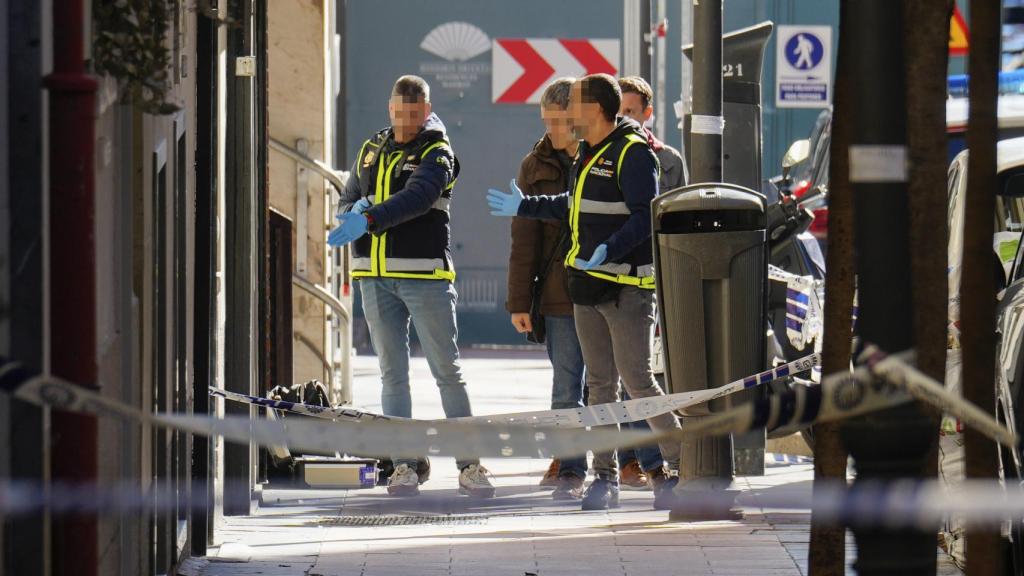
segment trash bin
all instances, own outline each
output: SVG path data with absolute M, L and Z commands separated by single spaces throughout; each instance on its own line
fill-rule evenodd
M 758 192 L 731 184 L 696 184 L 674 190 L 656 198 L 652 205 L 657 292 L 667 388 L 671 392 L 695 391 L 718 387 L 762 370 L 765 364 L 765 321 L 767 271 L 765 197 Z M 680 473 L 682 484 L 697 478 L 733 479 L 734 470 L 732 437 L 685 440 L 682 447 Z M 687 409 L 684 415 L 699 416 L 725 409 L 765 391 L 754 389 Z M 763 467 L 763 438 L 760 453 Z

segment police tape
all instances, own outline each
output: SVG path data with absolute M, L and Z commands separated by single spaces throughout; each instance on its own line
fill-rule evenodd
M 894 407 L 917 399 L 961 421 L 987 437 L 1009 448 L 1020 450 L 1022 446 L 1020 437 L 997 421 L 995 417 L 943 387 L 941 383 L 920 372 L 911 364 L 914 354 L 910 352 L 888 354 L 869 344 L 860 356 L 861 365 L 852 372 L 827 376 L 820 385 L 796 385 L 792 389 L 747 403 L 728 411 L 701 418 L 683 418 L 683 433 L 693 435 L 712 435 L 739 434 L 763 428 L 770 432 L 791 433 L 821 422 L 838 421 Z
M 652 437 L 651 432 L 602 428 L 535 428 L 516 424 L 374 419 L 362 421 L 356 426 L 345 421 L 329 422 L 314 420 L 253 420 L 246 416 L 212 416 L 177 413 L 147 413 L 57 377 L 31 373 L 9 359 L 0 357 L 0 390 L 24 401 L 61 410 L 114 417 L 147 425 L 160 426 L 209 437 L 220 436 L 230 441 L 268 446 L 287 446 L 293 450 L 317 453 L 339 453 L 413 458 L 425 455 L 464 458 L 497 457 L 549 458 L 574 456 L 589 450 L 610 451 L 620 447 L 632 447 L 646 444 Z
M 1022 446 L 1020 436 L 998 422 L 994 416 L 947 389 L 939 382 L 919 371 L 907 361 L 907 356 L 898 354 L 890 355 L 873 346 L 867 346 L 861 358 L 877 378 L 891 386 L 903 390 L 915 398 L 930 405 L 955 418 L 993 440 L 1009 448 L 1018 449 Z
M 953 489 L 939 480 L 903 479 L 888 481 L 862 479 L 850 486 L 844 481 L 815 481 L 812 494 L 805 491 L 791 491 L 771 489 L 745 491 L 736 498 L 735 505 L 746 508 L 805 510 L 814 509 L 815 520 L 827 524 L 841 524 L 851 526 L 882 526 L 897 528 L 935 529 L 944 519 L 955 517 L 972 526 L 1000 526 L 1010 519 L 1019 524 L 1024 522 L 1024 494 L 1019 485 L 992 480 L 969 480 Z M 696 499 L 679 499 L 678 506 L 683 511 L 690 509 L 699 510 L 704 504 Z
M 861 480 L 851 486 L 843 481 L 816 481 L 813 488 L 768 487 L 738 491 L 698 490 L 686 492 L 674 501 L 672 511 L 690 516 L 736 507 L 752 514 L 782 511 L 806 512 L 813 509 L 817 522 L 851 526 L 885 526 L 891 528 L 909 527 L 934 530 L 944 520 L 954 516 L 970 526 L 1003 526 L 1008 520 L 1024 525 L 1024 494 L 1019 485 L 992 480 L 968 480 L 954 489 L 938 480 L 901 479 L 893 481 Z M 137 481 L 121 481 L 108 484 L 52 482 L 47 485 L 28 481 L 0 480 L 0 514 L 7 518 L 37 514 L 45 510 L 52 515 L 93 513 L 110 516 L 140 511 L 209 510 L 209 487 L 203 483 L 181 484 L 161 482 L 143 486 Z M 461 519 L 502 517 L 500 499 L 506 495 L 522 497 L 522 487 L 497 484 L 496 496 L 500 501 L 483 512 L 458 515 Z M 307 504 L 322 500 L 337 500 L 338 492 L 303 491 L 301 498 Z M 512 510 L 503 514 L 518 515 L 521 511 Z M 239 483 L 239 489 L 248 490 L 248 485 Z M 232 485 L 221 487 L 228 492 Z
M 325 422 L 311 419 L 253 420 L 242 415 L 213 418 L 208 415 L 172 414 L 149 414 L 58 378 L 33 374 L 0 357 L 0 389 L 20 399 L 59 409 L 107 415 L 208 436 L 220 436 L 232 441 L 269 446 L 287 446 L 297 451 L 414 457 L 425 455 L 465 457 L 516 457 L 543 458 L 579 455 L 589 450 L 604 452 L 693 436 L 736 434 L 758 429 L 792 432 L 819 422 L 840 420 L 900 405 L 915 397 L 938 407 L 999 442 L 1016 447 L 1018 438 L 988 415 L 960 398 L 947 394 L 940 384 L 921 374 L 906 362 L 906 354 L 888 356 L 870 348 L 863 364 L 850 373 L 827 376 L 820 385 L 802 386 L 743 404 L 729 410 L 702 417 L 682 418 L 681 430 L 658 433 L 618 429 L 614 426 L 576 427 L 538 427 L 518 418 L 512 423 L 497 421 L 426 421 L 373 418 L 358 421 L 358 426 L 344 420 Z M 749 388 L 747 379 L 729 385 L 737 389 Z M 728 391 L 717 389 L 708 391 L 721 396 Z
M 776 380 L 804 372 L 820 364 L 820 354 L 811 354 L 791 362 L 735 381 L 713 389 L 677 393 L 576 408 L 559 409 L 456 418 L 447 419 L 442 421 L 469 424 L 500 424 L 560 428 L 576 428 L 629 423 L 694 406 L 743 390 L 770 383 Z M 357 422 L 381 420 L 396 422 L 418 420 L 381 415 L 346 407 L 326 407 L 265 398 L 230 391 L 210 386 L 210 395 L 241 403 L 252 404 L 324 419 Z
M 665 440 L 672 436 L 711 436 L 731 434 L 740 434 L 761 429 L 782 434 L 795 432 L 817 423 L 841 420 L 897 406 L 910 401 L 911 397 L 904 392 L 889 386 L 879 385 L 867 366 L 862 366 L 850 373 L 829 375 L 818 385 L 794 385 L 791 389 L 739 405 L 729 410 L 700 417 L 681 418 L 682 433 L 661 434 L 656 440 Z
M 815 291 L 824 287 L 824 282 L 809 275 L 799 275 L 791 273 L 773 265 L 769 264 L 768 269 L 768 279 L 781 282 L 798 289 L 803 290 Z
M 813 342 L 816 348 L 820 349 L 824 321 L 822 312 L 823 306 L 824 282 L 808 275 L 802 276 L 791 273 L 769 264 L 768 271 L 769 280 L 786 284 L 785 302 L 786 308 L 785 321 L 785 333 L 791 345 L 797 350 L 803 350 L 808 344 Z M 775 330 L 779 331 L 782 327 L 776 325 Z
M 913 368 L 908 353 L 889 355 L 869 346 L 854 372 L 827 376 L 820 385 L 802 386 L 705 417 L 682 418 L 682 430 L 656 434 L 607 427 L 583 428 L 543 428 L 506 423 L 396 420 L 376 418 L 357 423 L 298 419 L 287 421 L 253 420 L 247 417 L 213 418 L 207 415 L 149 414 L 53 376 L 33 374 L 0 357 L 0 390 L 22 400 L 58 409 L 90 413 L 240 442 L 267 445 L 287 445 L 297 450 L 414 457 L 424 455 L 464 457 L 552 457 L 580 454 L 587 450 L 606 451 L 693 436 L 736 434 L 758 429 L 793 431 L 820 422 L 841 420 L 897 406 L 917 398 L 946 412 L 1004 445 L 1019 447 L 1019 438 L 988 414 L 944 389 L 942 385 Z M 1019 486 L 969 485 L 952 493 L 941 485 L 906 482 L 849 489 L 837 485 L 832 492 L 816 486 L 813 501 L 802 500 L 797 507 L 812 506 L 824 521 L 867 524 L 930 525 L 950 513 L 969 523 L 998 523 L 1010 517 L 1024 519 L 1024 499 Z M 150 507 L 159 494 L 111 494 L 108 487 L 55 485 L 44 488 L 44 497 L 30 492 L 38 487 L 2 485 L 0 489 L 0 513 L 8 508 L 23 513 L 43 504 L 82 511 L 82 506 L 118 501 L 121 507 Z M 716 493 L 692 492 L 679 502 L 679 510 L 716 508 Z M 785 495 L 755 493 L 740 497 L 740 507 L 748 497 L 761 508 L 786 508 Z

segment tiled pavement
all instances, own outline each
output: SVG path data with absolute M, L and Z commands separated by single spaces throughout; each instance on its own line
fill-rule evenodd
M 357 491 L 265 490 L 263 506 L 255 516 L 228 519 L 216 534 L 220 546 L 212 549 L 209 559 L 192 562 L 180 572 L 192 576 L 267 575 L 439 576 L 670 575 L 796 575 L 806 573 L 809 512 L 766 510 L 749 501 L 742 522 L 669 523 L 666 512 L 652 511 L 650 492 L 623 492 L 621 508 L 607 512 L 581 512 L 575 503 L 556 503 L 535 487 L 548 462 L 516 459 L 485 460 L 499 489 L 494 500 L 476 500 L 456 495 L 456 468 L 450 459 L 434 459 L 432 476 L 418 499 L 390 499 L 381 488 Z M 550 375 L 545 360 L 534 357 L 510 359 L 469 358 L 464 365 L 477 414 L 546 408 Z M 740 489 L 810 491 L 811 467 L 807 464 L 770 468 L 764 477 L 740 477 L 737 482 Z M 414 361 L 413 389 L 417 417 L 441 417 L 439 401 L 423 360 Z M 379 390 L 371 357 L 357 361 L 356 406 L 379 411 Z M 940 552 L 940 574 L 960 574 Z M 847 562 L 856 556 L 851 537 L 847 540 Z

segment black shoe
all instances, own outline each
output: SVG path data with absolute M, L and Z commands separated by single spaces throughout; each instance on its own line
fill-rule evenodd
M 603 478 L 599 478 L 594 480 L 584 494 L 582 501 L 582 510 L 606 510 L 610 508 L 617 508 L 619 505 L 619 485 Z
M 552 494 L 553 500 L 580 500 L 583 495 L 583 479 L 574 474 L 569 473 L 557 479 L 557 484 Z
M 654 510 L 671 510 L 674 506 L 678 498 L 673 490 L 679 482 L 678 476 L 669 476 L 659 483 L 654 488 Z

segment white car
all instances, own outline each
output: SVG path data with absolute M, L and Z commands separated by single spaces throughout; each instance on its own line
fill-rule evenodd
M 999 421 L 1013 431 L 1020 429 L 1022 422 L 1017 407 L 1021 405 L 1021 389 L 1024 384 L 1024 358 L 1024 256 L 1021 252 L 1020 240 L 1024 215 L 1024 137 L 1001 140 L 997 146 L 997 178 L 995 228 L 991 264 L 999 292 L 997 331 L 998 336 L 996 387 L 996 416 Z M 960 293 L 963 253 L 964 211 L 969 150 L 956 155 L 948 170 L 948 213 L 949 235 L 947 248 L 948 268 L 948 341 L 946 386 L 959 394 L 961 390 L 960 355 Z M 943 418 L 940 434 L 940 477 L 948 486 L 957 486 L 964 478 L 963 423 L 947 416 Z M 1024 574 L 1024 517 L 1009 523 L 1004 530 L 1010 556 L 1005 561 L 1014 574 Z M 955 518 L 947 521 L 942 530 L 945 546 L 954 562 L 962 566 L 965 560 L 963 525 Z M 1001 477 L 1009 482 L 1020 483 L 1024 478 L 1019 451 L 1000 449 Z

